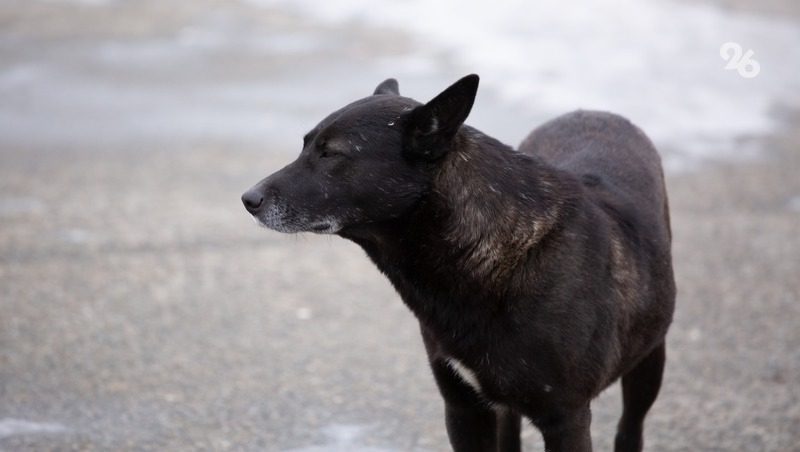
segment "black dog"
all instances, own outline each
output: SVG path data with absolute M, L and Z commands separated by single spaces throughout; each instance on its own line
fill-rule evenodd
M 548 451 L 590 451 L 590 400 L 621 376 L 624 409 L 615 441 L 617 452 L 642 449 L 643 420 L 659 391 L 665 359 L 665 336 L 672 317 L 675 297 L 668 206 L 659 156 L 648 138 L 626 119 L 609 113 L 580 111 L 562 116 L 534 130 L 517 151 L 463 124 L 472 107 L 480 79 L 474 74 L 461 79 L 425 105 L 399 95 L 396 80 L 382 82 L 373 94 L 331 114 L 306 135 L 298 160 L 258 183 L 241 197 L 247 209 L 262 225 L 278 231 L 334 233 L 358 243 L 390 280 L 419 321 L 430 364 L 445 403 L 446 427 L 455 451 L 519 451 L 520 416 L 525 416 L 541 430 Z

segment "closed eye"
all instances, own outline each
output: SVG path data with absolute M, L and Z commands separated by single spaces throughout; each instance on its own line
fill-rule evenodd
M 329 149 L 330 148 L 324 148 L 320 150 L 319 157 L 322 158 L 327 158 L 340 156 L 344 155 L 343 153 Z
M 317 140 L 316 146 L 318 150 L 318 154 L 320 158 L 327 158 L 345 156 L 345 148 L 343 148 L 342 143 L 338 140 L 330 140 L 323 138 Z

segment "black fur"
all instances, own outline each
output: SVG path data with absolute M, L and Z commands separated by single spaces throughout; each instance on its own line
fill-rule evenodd
M 669 215 L 659 156 L 647 137 L 626 119 L 609 113 L 581 111 L 562 116 L 534 130 L 516 151 L 462 123 L 470 113 L 479 79 L 474 74 L 460 80 L 425 105 L 399 95 L 396 80 L 381 82 L 374 95 L 351 104 L 327 117 L 306 136 L 303 152 L 295 162 L 257 184 L 242 197 L 247 209 L 266 226 L 286 232 L 333 232 L 360 245 L 389 279 L 418 319 L 432 370 L 445 402 L 446 425 L 454 450 L 519 451 L 520 415 L 528 418 L 543 434 L 548 451 L 591 451 L 589 401 L 622 376 L 624 411 L 618 427 L 615 451 L 641 451 L 643 418 L 658 394 L 664 362 L 664 339 L 673 314 L 675 290 L 671 265 Z M 475 388 L 457 369 L 467 367 L 478 381 Z

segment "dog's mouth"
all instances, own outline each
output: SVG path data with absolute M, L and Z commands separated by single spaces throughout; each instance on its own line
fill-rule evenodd
M 325 219 L 325 220 L 318 222 L 313 223 L 309 225 L 307 231 L 322 234 L 333 234 L 338 232 L 342 228 L 338 221 L 331 219 Z
M 333 234 L 337 232 L 341 229 L 339 222 L 331 218 L 327 218 L 317 221 L 311 221 L 301 215 L 291 215 L 288 209 L 275 206 L 271 206 L 264 211 L 253 215 L 252 216 L 257 225 L 279 232 L 286 233 L 290 233 L 309 232 L 321 234 Z
M 259 215 L 252 215 L 253 220 L 258 226 L 278 232 L 286 233 L 290 233 L 301 232 L 300 230 L 296 230 L 290 223 L 278 220 L 273 217 L 261 214 Z
M 332 225 L 328 223 L 321 223 L 319 224 L 315 224 L 310 226 L 310 231 L 312 232 L 316 232 L 321 233 L 328 232 L 332 230 Z
M 298 232 L 293 226 L 293 222 L 287 221 L 286 218 L 289 210 L 283 206 L 273 203 L 263 210 L 259 212 L 252 213 L 252 216 L 257 225 L 279 232 L 287 233 Z

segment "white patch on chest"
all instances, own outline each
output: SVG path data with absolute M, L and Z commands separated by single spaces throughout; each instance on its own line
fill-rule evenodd
M 471 370 L 458 360 L 451 357 L 445 359 L 448 364 L 464 382 L 474 389 L 479 395 L 483 392 L 480 384 L 474 371 Z

